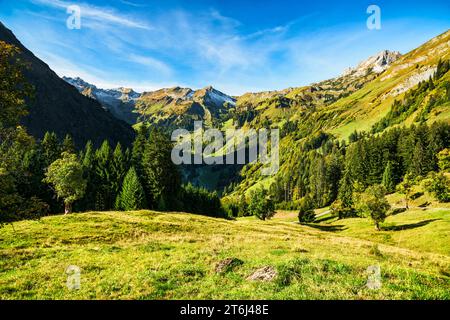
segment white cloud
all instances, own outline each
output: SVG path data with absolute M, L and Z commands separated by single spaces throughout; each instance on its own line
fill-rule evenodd
M 121 15 L 117 13 L 112 9 L 102 8 L 86 4 L 78 4 L 81 10 L 81 18 L 88 18 L 106 23 L 114 24 L 126 27 L 146 30 L 150 30 L 153 28 L 146 23 L 139 21 L 131 17 Z M 74 4 L 69 2 L 58 0 L 31 0 L 35 3 L 66 10 L 70 6 Z

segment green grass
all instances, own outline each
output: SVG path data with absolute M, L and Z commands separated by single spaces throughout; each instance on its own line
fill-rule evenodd
M 263 221 L 247 218 L 230 221 L 180 213 L 159 213 L 151 211 L 90 213 L 48 217 L 35 221 L 18 222 L 0 229 L 0 299 L 252 299 L 450 299 L 449 215 L 450 210 L 409 211 L 388 219 L 386 225 L 399 225 L 415 223 L 425 220 L 436 219 L 432 222 L 406 230 L 398 229 L 376 232 L 367 220 L 355 219 L 331 221 L 305 226 L 296 224 L 294 215 Z M 269 282 L 255 282 L 246 279 L 255 270 L 268 264 L 278 270 L 278 277 Z M 70 265 L 81 267 L 81 290 L 67 290 L 65 269 Z M 367 268 L 373 265 L 381 266 L 382 288 L 377 291 L 366 288 Z M 215 274 L 216 263 L 228 257 L 240 258 L 245 263 L 224 274 Z

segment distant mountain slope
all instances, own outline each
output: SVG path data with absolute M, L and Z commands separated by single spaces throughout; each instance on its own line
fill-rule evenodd
M 413 90 L 417 88 L 420 82 L 428 81 L 436 72 L 439 60 L 450 60 L 450 29 L 444 33 L 436 37 L 401 57 L 375 79 L 359 90 L 327 107 L 323 112 L 331 119 L 327 124 L 327 129 L 341 137 L 346 138 L 351 133 L 356 130 L 370 131 L 374 125 L 385 117 L 393 107 L 395 100 L 400 101 Z M 396 125 L 403 124 L 409 125 L 419 120 L 419 116 L 432 95 L 441 95 L 444 86 L 450 75 L 447 73 L 437 80 L 435 85 L 437 88 L 423 93 L 417 103 L 415 110 L 407 109 L 408 114 L 403 115 L 401 121 L 395 121 L 391 123 Z M 443 120 L 450 121 L 450 112 L 449 103 L 439 103 L 423 120 L 430 122 L 437 120 Z
M 79 92 L 86 96 L 96 100 L 107 110 L 119 119 L 123 120 L 132 125 L 140 122 L 144 122 L 162 127 L 168 130 L 172 128 L 184 127 L 185 128 L 192 128 L 194 120 L 203 120 L 208 126 L 217 125 L 220 127 L 223 120 L 228 118 L 230 113 L 236 105 L 236 99 L 221 92 L 215 89 L 211 86 L 197 90 L 186 88 L 175 87 L 171 88 L 165 88 L 140 94 L 129 88 L 106 89 L 102 89 L 79 78 L 62 77 L 65 81 L 77 88 Z
M 241 126 L 246 122 L 252 126 L 258 126 L 262 123 L 281 124 L 288 120 L 304 122 L 308 114 L 314 113 L 322 107 L 325 107 L 361 89 L 368 83 L 375 79 L 396 60 L 401 56 L 399 52 L 392 52 L 385 50 L 361 62 L 357 67 L 347 69 L 341 76 L 307 86 L 294 88 L 290 88 L 279 91 L 274 91 L 244 94 L 238 98 L 236 110 L 239 114 L 234 118 L 238 118 Z
M 347 139 L 354 131 L 378 133 L 396 126 L 410 126 L 414 124 L 426 123 L 430 124 L 436 121 L 450 122 L 450 30 L 402 56 L 395 53 L 389 54 L 385 51 L 364 61 L 338 78 L 327 80 L 310 86 L 263 93 L 247 94 L 238 98 L 237 107 L 256 111 L 248 125 L 258 125 L 259 119 L 267 119 L 270 124 L 282 128 L 283 134 L 280 145 L 280 170 L 277 176 L 264 177 L 259 175 L 255 165 L 249 164 L 241 172 L 242 181 L 234 189 L 236 194 L 249 192 L 260 186 L 269 187 L 278 177 L 292 175 L 292 169 L 302 156 L 302 144 L 307 140 L 331 136 L 339 139 Z M 380 67 L 375 70 L 374 66 Z
M 156 91 L 143 93 L 136 105 L 137 111 L 141 116 L 141 120 L 158 125 L 169 127 L 182 127 L 191 129 L 195 120 L 203 120 L 207 126 L 220 125 L 229 115 L 230 110 L 235 106 L 236 102 L 235 98 L 227 95 L 210 86 L 196 91 L 189 88 L 182 88 L 178 87 L 162 89 Z
M 61 138 L 67 134 L 71 134 L 77 146 L 81 147 L 90 139 L 97 145 L 106 139 L 113 143 L 120 142 L 127 145 L 132 141 L 134 133 L 131 127 L 124 122 L 116 119 L 112 114 L 104 110 L 98 102 L 82 95 L 73 87 L 60 78 L 42 61 L 20 43 L 13 33 L 0 22 L 0 40 L 18 47 L 22 51 L 21 56 L 24 61 L 30 64 L 30 68 L 26 72 L 26 76 L 35 88 L 35 98 L 29 102 L 29 114 L 22 122 L 27 128 L 28 132 L 37 138 L 42 138 L 46 131 L 54 131 Z
M 117 118 L 126 122 L 131 125 L 133 125 L 137 122 L 138 115 L 135 111 L 135 103 L 140 97 L 142 95 L 129 88 L 105 89 L 101 89 L 92 84 L 86 82 L 79 78 L 62 77 L 64 80 L 78 89 L 78 91 L 84 95 L 96 100 L 107 110 L 113 114 Z

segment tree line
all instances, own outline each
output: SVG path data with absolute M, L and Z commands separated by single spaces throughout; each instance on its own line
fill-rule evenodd
M 27 101 L 33 94 L 33 89 L 22 74 L 27 67 L 18 58 L 19 51 L 16 47 L 0 42 L 0 81 L 2 85 L 0 92 L 0 224 L 25 219 L 36 218 L 49 213 L 98 210 L 128 210 L 151 209 L 164 211 L 177 210 L 217 216 L 223 216 L 219 194 L 189 185 L 183 185 L 180 172 L 171 160 L 172 143 L 167 135 L 156 129 L 148 129 L 145 125 L 139 128 L 135 140 L 130 148 L 125 147 L 120 144 L 113 145 L 108 141 L 104 141 L 98 148 L 89 141 L 82 150 L 76 150 L 70 134 L 61 139 L 54 133 L 48 131 L 40 141 L 30 136 L 19 122 L 27 113 Z

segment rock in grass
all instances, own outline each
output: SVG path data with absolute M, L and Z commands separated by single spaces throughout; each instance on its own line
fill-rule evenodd
M 218 262 L 215 268 L 215 272 L 218 273 L 225 273 L 231 271 L 236 267 L 243 264 L 243 261 L 239 259 L 235 258 L 227 258 L 223 260 L 219 262 Z
M 278 274 L 276 270 L 271 266 L 266 266 L 257 270 L 253 273 L 247 278 L 248 280 L 257 281 L 270 281 L 274 279 Z

